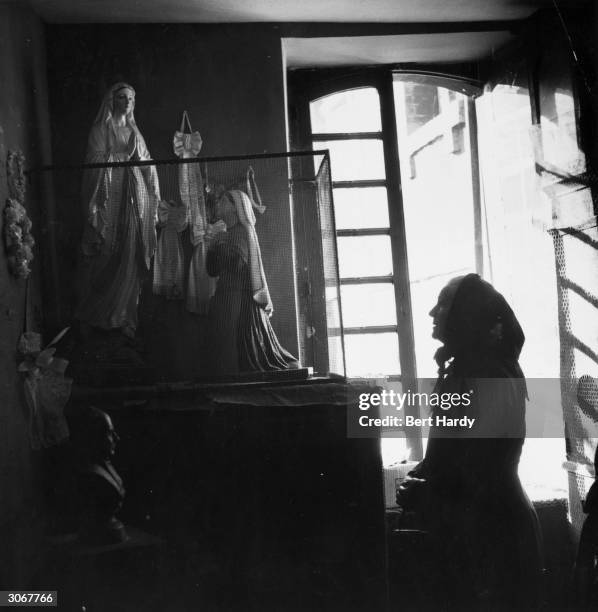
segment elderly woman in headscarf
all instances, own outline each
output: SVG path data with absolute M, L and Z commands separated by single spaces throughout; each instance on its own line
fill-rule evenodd
M 217 290 L 210 303 L 209 313 L 210 327 L 210 354 L 215 374 L 223 375 L 247 372 L 281 370 L 298 367 L 297 359 L 282 347 L 270 323 L 273 307 L 264 271 L 258 238 L 255 228 L 255 219 L 252 200 L 244 191 L 234 189 L 224 192 L 219 198 L 216 205 L 216 217 L 226 223 L 226 231 L 219 234 L 207 254 L 206 268 L 209 274 L 218 278 Z
M 512 310 L 502 295 L 475 273 L 451 280 L 440 293 L 437 305 L 429 312 L 433 319 L 433 337 L 444 343 L 435 355 L 440 374 L 434 391 L 462 398 L 467 396 L 467 401 L 454 401 L 448 409 L 434 408 L 433 415 L 453 418 L 466 416 L 475 419 L 472 429 L 432 427 L 424 459 L 415 469 L 399 491 L 398 502 L 407 509 L 415 503 L 428 530 L 435 554 L 434 578 L 449 610 L 531 610 L 537 605 L 541 572 L 540 540 L 537 516 L 521 485 L 517 471 L 525 434 L 526 384 L 518 360 L 524 341 L 524 334 Z
M 82 323 L 106 330 L 119 329 L 127 336 L 134 336 L 137 323 L 137 308 L 142 279 L 148 272 L 156 246 L 156 212 L 160 197 L 159 183 L 155 167 L 151 165 L 139 166 L 89 168 L 85 171 L 83 185 L 85 224 L 82 242 L 82 260 L 78 306 L 75 315 Z M 150 154 L 134 119 L 135 91 L 131 86 L 121 82 L 114 85 L 107 91 L 89 134 L 86 163 L 91 164 L 150 160 Z

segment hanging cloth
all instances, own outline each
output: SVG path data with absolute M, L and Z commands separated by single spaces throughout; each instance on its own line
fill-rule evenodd
M 184 267 L 184 256 L 180 233 L 184 231 L 188 224 L 188 210 L 184 205 L 173 202 L 161 201 L 158 207 L 158 220 L 161 230 L 154 263 L 153 290 L 154 294 L 164 296 L 168 299 L 183 299 Z
M 173 138 L 173 146 L 175 154 L 181 158 L 190 158 L 197 157 L 202 147 L 202 139 L 200 133 L 197 131 L 193 132 L 191 126 L 190 120 L 186 109 L 183 113 L 180 130 L 175 131 Z M 184 131 L 187 127 L 188 133 Z
M 186 303 L 187 308 L 190 312 L 198 314 L 207 314 L 209 301 L 215 290 L 216 280 L 208 275 L 205 266 L 209 236 L 209 225 L 207 221 L 203 180 L 198 162 L 194 162 L 180 164 L 178 176 L 181 200 L 188 211 L 190 230 L 190 239 L 193 246 L 193 253 L 190 261 Z M 188 113 L 184 110 L 181 123 L 180 130 L 175 132 L 173 139 L 173 146 L 175 154 L 182 159 L 196 158 L 201 149 L 202 140 L 199 132 L 192 129 Z

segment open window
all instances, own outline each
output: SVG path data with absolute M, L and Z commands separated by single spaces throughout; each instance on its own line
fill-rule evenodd
M 310 102 L 311 136 L 314 149 L 326 149 L 330 150 L 341 291 L 347 370 L 348 377 L 400 376 L 399 347 L 395 294 L 393 286 L 394 276 L 388 205 L 388 196 L 379 94 L 375 87 L 363 87 L 334 93 Z
M 514 307 L 529 338 L 521 361 L 528 376 L 558 378 L 559 346 L 555 266 L 551 238 L 547 231 L 550 211 L 543 210 L 541 187 L 537 181 L 533 143 L 533 102 L 529 90 L 519 84 L 482 87 L 473 81 L 439 74 L 372 69 L 345 76 L 309 71 L 290 75 L 294 147 L 330 150 L 348 376 L 368 376 L 389 389 L 437 376 L 433 355 L 439 343 L 431 338 L 429 312 L 442 288 L 451 277 L 475 271 L 495 284 Z M 522 481 L 536 499 L 564 496 L 563 437 L 554 440 L 528 439 L 520 468 Z M 424 451 L 426 432 L 421 430 L 417 439 L 382 438 L 382 453 L 386 471 L 404 458 L 419 459 Z M 551 462 L 540 472 L 535 468 L 547 456 Z M 388 504 L 395 498 L 392 490 L 386 492 Z
M 395 381 L 435 375 L 431 360 L 435 347 L 429 333 L 429 311 L 444 283 L 453 276 L 482 269 L 480 209 L 476 150 L 472 118 L 474 88 L 470 84 L 440 76 L 387 71 L 333 82 L 312 84 L 312 96 L 301 86 L 308 112 L 302 141 L 315 149 L 330 149 L 348 377 L 386 378 Z

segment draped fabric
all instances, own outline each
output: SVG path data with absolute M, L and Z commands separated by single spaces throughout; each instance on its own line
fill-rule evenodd
M 214 293 L 216 284 L 215 280 L 209 276 L 206 270 L 206 261 L 207 251 L 211 237 L 210 230 L 210 225 L 207 220 L 203 180 L 198 162 L 179 165 L 179 185 L 182 201 L 188 206 L 190 221 L 190 237 L 193 248 L 192 256 L 189 267 L 186 305 L 190 312 L 203 315 L 207 315 L 210 299 Z
M 525 339 L 522 329 L 515 315 L 503 296 L 489 283 L 480 278 L 477 274 L 468 274 L 459 280 L 453 300 L 446 326 L 446 339 L 444 343 L 444 358 L 453 358 L 452 368 L 466 372 L 481 361 L 485 363 L 490 361 L 503 372 L 503 377 L 523 380 L 523 374 L 518 361 Z M 491 330 L 497 323 L 500 327 L 500 333 L 492 335 Z
M 157 172 L 154 166 L 86 168 L 83 179 L 83 198 L 85 221 L 82 243 L 82 259 L 79 276 L 79 301 L 75 317 L 93 326 L 106 329 L 119 328 L 135 329 L 137 325 L 137 307 L 142 278 L 147 274 L 156 246 L 155 220 L 160 194 Z M 125 125 L 117 125 L 113 120 L 112 103 L 114 94 L 123 87 L 135 91 L 126 83 L 117 83 L 108 90 L 89 134 L 86 163 L 130 162 L 129 143 L 132 137 L 136 145 L 134 159 L 141 161 L 150 160 L 150 154 L 134 119 L 133 107 L 127 116 Z
M 537 601 L 541 568 L 540 539 L 537 517 L 520 483 L 517 471 L 525 434 L 525 413 L 526 387 L 518 359 L 524 340 L 523 332 L 513 312 L 502 295 L 477 275 L 469 274 L 460 281 L 448 313 L 441 361 L 451 359 L 448 367 L 442 369 L 436 388 L 437 393 L 471 393 L 471 405 L 437 409 L 435 413 L 453 417 L 469 416 L 476 419 L 472 432 L 431 430 L 424 460 L 412 474 L 426 480 L 427 496 L 423 512 L 434 543 L 437 557 L 439 585 L 449 603 L 448 608 L 457 610 L 516 609 L 533 609 Z
M 184 254 L 180 235 L 188 226 L 188 212 L 186 207 L 175 203 L 162 201 L 158 207 L 158 219 L 161 230 L 154 262 L 153 291 L 156 295 L 162 295 L 169 299 L 182 299 L 184 291 Z
M 205 262 L 210 235 L 210 227 L 207 220 L 204 189 L 204 184 L 199 165 L 196 161 L 178 165 L 178 173 L 179 191 L 182 202 L 189 214 L 190 234 L 193 251 L 189 266 L 186 305 L 190 312 L 202 315 L 207 315 L 209 302 L 215 291 L 215 280 L 207 274 Z M 202 143 L 201 134 L 197 131 L 192 131 L 186 110 L 183 114 L 180 130 L 175 132 L 173 139 L 173 148 L 176 155 L 183 159 L 196 158 L 201 149 Z M 189 129 L 189 133 L 184 133 L 185 123 Z
M 202 142 L 200 133 L 196 131 L 191 133 L 184 133 L 181 131 L 176 131 L 173 140 L 173 149 L 176 155 L 181 158 L 192 158 L 197 156 L 201 150 Z

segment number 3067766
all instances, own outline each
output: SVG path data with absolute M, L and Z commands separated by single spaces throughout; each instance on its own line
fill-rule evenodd
M 57 606 L 57 591 L 41 591 L 37 592 L 23 591 L 0 591 L 0 607 L 7 606 Z

